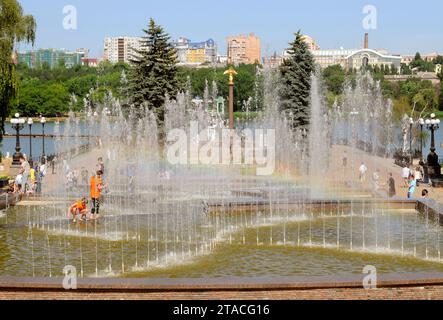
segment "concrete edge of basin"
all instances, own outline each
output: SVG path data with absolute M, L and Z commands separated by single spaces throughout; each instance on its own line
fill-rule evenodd
M 296 291 L 330 289 L 363 289 L 363 276 L 359 277 L 338 278 L 338 279 L 323 277 L 300 280 L 288 278 L 277 278 L 269 280 L 263 280 L 251 278 L 242 280 L 198 279 L 155 279 L 151 280 L 145 279 L 82 279 L 78 281 L 76 292 L 102 292 L 117 293 L 121 292 L 130 293 L 169 292 L 181 292 L 254 291 Z M 63 287 L 63 278 L 37 278 L 33 279 L 23 278 L 0 278 L 0 292 L 6 292 L 10 291 L 19 292 L 67 292 Z M 417 287 L 443 286 L 443 274 L 424 277 L 416 275 L 405 275 L 383 276 L 377 283 L 377 288 L 394 288 Z

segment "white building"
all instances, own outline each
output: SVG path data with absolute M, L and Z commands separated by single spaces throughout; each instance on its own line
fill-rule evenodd
M 113 63 L 123 62 L 128 63 L 136 56 L 136 50 L 142 50 L 142 38 L 138 37 L 107 37 L 104 41 L 104 60 Z
M 369 49 L 340 50 L 319 50 L 311 51 L 317 64 L 319 64 L 322 69 L 333 65 L 341 65 L 344 69 L 349 70 L 354 69 L 358 70 L 364 66 L 393 66 L 400 71 L 402 58 L 400 56 L 388 55 L 375 50 Z
M 358 70 L 366 66 L 384 66 L 395 67 L 399 72 L 401 68 L 402 56 L 390 55 L 386 49 L 381 49 L 377 50 L 369 49 L 369 36 L 367 32 L 365 35 L 363 49 L 356 49 L 346 50 L 342 48 L 337 50 L 311 50 L 312 53 L 317 64 L 319 64 L 322 69 L 333 65 L 341 65 L 346 70 L 351 70 L 353 69 Z

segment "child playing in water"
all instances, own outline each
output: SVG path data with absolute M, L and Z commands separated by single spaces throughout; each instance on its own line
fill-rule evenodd
M 88 213 L 87 206 L 88 200 L 85 198 L 80 199 L 82 200 L 77 201 L 72 205 L 71 206 L 68 211 L 68 218 L 70 219 L 72 214 L 73 218 L 73 222 L 76 223 L 77 219 L 76 221 L 77 214 L 79 214 L 81 215 L 80 220 L 82 220 L 86 217 Z
M 92 203 L 91 216 L 91 220 L 98 220 L 100 216 L 99 217 L 100 205 L 100 199 L 102 190 L 107 187 L 107 184 L 103 182 L 102 178 L 103 172 L 99 171 L 97 171 L 95 175 L 91 177 L 90 182 L 90 194 Z

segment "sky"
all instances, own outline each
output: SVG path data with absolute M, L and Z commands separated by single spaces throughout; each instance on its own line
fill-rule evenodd
M 283 51 L 297 30 L 314 38 L 322 49 L 337 49 L 341 47 L 349 49 L 362 48 L 364 32 L 370 33 L 370 47 L 374 49 L 384 48 L 393 54 L 413 54 L 418 51 L 422 53 L 438 52 L 443 54 L 443 0 L 303 0 L 220 0 L 216 1 L 204 0 L 34 0 L 19 0 L 26 14 L 34 14 L 38 25 L 35 48 L 64 48 L 72 51 L 78 48 L 90 48 L 90 57 L 100 57 L 103 52 L 103 41 L 106 36 L 141 36 L 151 17 L 166 30 L 173 39 L 183 36 L 194 41 L 202 41 L 212 38 L 217 42 L 220 54 L 226 54 L 226 36 L 231 35 L 254 33 L 262 39 L 262 55 L 270 55 L 275 51 L 279 53 Z M 67 15 L 62 10 L 69 5 L 76 7 L 77 30 L 65 29 L 63 23 Z M 368 5 L 376 8 L 376 25 L 370 24 L 377 29 L 365 30 L 363 20 L 369 15 L 363 13 L 363 8 Z M 21 44 L 19 50 L 29 49 L 29 46 Z

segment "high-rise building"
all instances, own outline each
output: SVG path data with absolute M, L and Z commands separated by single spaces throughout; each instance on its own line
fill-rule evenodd
M 302 39 L 307 45 L 309 49 L 309 50 L 313 51 L 314 50 L 320 50 L 320 48 L 315 40 L 311 37 L 307 35 L 303 35 L 302 38 Z
M 231 36 L 227 37 L 227 47 L 228 63 L 236 65 L 243 64 L 252 64 L 261 62 L 261 43 L 260 38 L 256 37 L 252 32 L 247 36 L 242 35 L 236 36 Z
M 106 37 L 104 41 L 104 60 L 108 61 L 112 63 L 116 63 L 120 62 L 129 63 L 133 58 L 137 56 L 136 50 L 141 50 L 143 46 L 142 38 L 138 37 Z
M 272 68 L 276 68 L 280 66 L 282 64 L 283 60 L 282 56 L 277 55 L 277 54 L 275 51 L 274 54 L 272 56 L 263 58 L 263 62 L 264 66 Z
M 204 42 L 191 42 L 191 40 L 181 37 L 175 42 L 173 44 L 177 52 L 177 59 L 180 65 L 197 65 L 205 63 L 217 63 L 217 47 L 214 40 L 210 39 Z
M 62 63 L 65 67 L 69 68 L 73 67 L 77 65 L 82 65 L 82 59 L 87 58 L 88 56 L 89 50 L 85 49 L 77 49 L 76 52 L 71 52 L 64 49 L 40 49 L 36 50 L 32 50 L 18 53 L 18 62 L 27 64 L 29 68 L 32 68 L 46 66 L 50 68 L 54 68 L 60 66 Z

